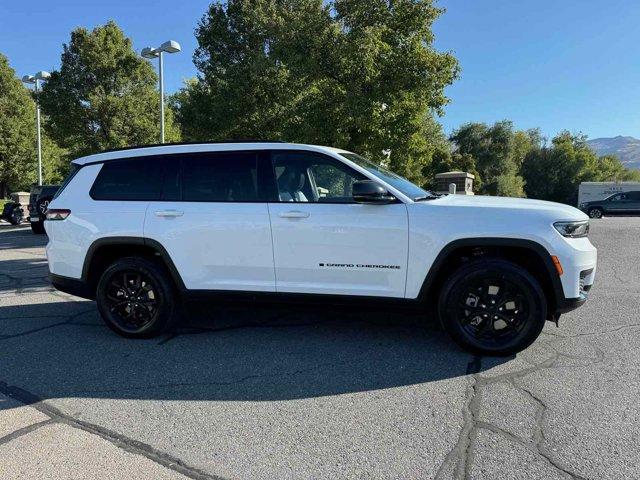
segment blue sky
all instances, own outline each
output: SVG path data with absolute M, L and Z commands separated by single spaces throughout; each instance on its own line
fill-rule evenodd
M 437 49 L 454 51 L 462 66 L 461 78 L 446 91 L 452 102 L 441 120 L 447 133 L 466 121 L 491 122 L 505 118 L 513 120 L 517 128 L 540 127 L 545 135 L 551 136 L 563 129 L 583 132 L 592 137 L 623 135 L 640 136 L 640 1 L 632 0 L 440 0 L 439 4 L 448 10 L 434 25 Z M 55 69 L 59 62 L 62 43 L 68 41 L 70 31 L 77 26 L 92 27 L 113 18 L 133 40 L 136 50 L 172 38 L 182 43 L 183 52 L 166 57 L 165 83 L 169 92 L 177 90 L 184 79 L 196 74 L 191 58 L 196 45 L 193 30 L 210 2 L 206 0 L 111 0 L 104 2 L 81 0 L 25 1 L 1 0 L 0 5 L 0 52 L 8 56 L 12 67 L 21 75 L 43 69 Z

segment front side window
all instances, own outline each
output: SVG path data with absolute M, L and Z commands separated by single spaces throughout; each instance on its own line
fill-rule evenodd
M 426 200 L 436 198 L 438 196 L 417 186 L 408 180 L 380 166 L 361 156 L 354 153 L 340 153 L 340 155 L 347 159 L 364 168 L 375 176 L 398 190 L 408 197 L 415 201 L 420 200 Z
M 183 200 L 195 202 L 255 202 L 261 200 L 258 191 L 258 155 L 253 152 L 220 152 L 185 157 L 182 162 Z
M 365 176 L 337 160 L 318 154 L 302 151 L 290 151 L 288 152 L 274 152 L 272 156 L 273 166 L 277 184 L 279 201 L 284 202 L 315 203 L 354 203 L 352 196 L 352 186 L 355 181 L 364 180 Z
M 161 194 L 163 175 L 162 160 L 156 157 L 109 161 L 104 163 L 90 191 L 90 196 L 96 200 L 159 200 Z
M 627 195 L 624 193 L 619 193 L 621 194 L 614 195 L 611 199 L 612 202 L 618 202 L 623 201 L 627 199 Z

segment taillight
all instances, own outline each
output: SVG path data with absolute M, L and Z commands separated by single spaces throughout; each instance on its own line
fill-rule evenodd
M 64 220 L 70 215 L 71 211 L 72 210 L 66 209 L 49 209 L 46 214 L 46 220 Z

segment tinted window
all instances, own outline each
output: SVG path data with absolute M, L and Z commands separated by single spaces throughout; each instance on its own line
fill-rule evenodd
M 353 203 L 352 192 L 352 186 L 355 181 L 362 180 L 366 177 L 339 161 L 322 155 L 301 151 L 292 151 L 288 152 L 274 152 L 272 158 L 278 189 L 279 201 L 286 202 L 349 203 Z
M 105 162 L 102 167 L 90 192 L 91 197 L 96 200 L 159 200 L 161 191 L 163 174 L 162 161 L 156 157 L 147 158 Z
M 640 191 L 635 191 L 633 192 L 628 192 L 627 194 L 629 199 L 637 202 L 640 201 Z
M 183 197 L 184 201 L 221 202 L 249 202 L 262 200 L 258 194 L 258 166 L 256 153 L 222 152 L 221 153 L 197 155 L 186 157 L 182 160 Z

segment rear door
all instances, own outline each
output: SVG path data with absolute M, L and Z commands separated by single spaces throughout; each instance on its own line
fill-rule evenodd
M 631 192 L 627 193 L 630 202 L 627 213 L 637 214 L 640 213 L 640 191 L 635 191 Z
M 355 203 L 352 198 L 352 183 L 366 177 L 334 158 L 312 152 L 298 151 L 274 151 L 272 156 L 278 192 L 278 202 L 269 203 L 273 237 L 277 292 L 286 292 L 395 297 L 404 298 L 405 290 L 408 243 L 408 220 L 406 206 L 402 203 L 382 205 L 368 205 Z
M 272 245 L 267 199 L 269 193 L 263 186 L 264 167 L 270 168 L 268 157 L 256 151 L 243 152 L 221 152 L 193 153 L 171 156 L 172 171 L 166 176 L 162 201 L 150 203 L 145 222 L 145 237 L 156 240 L 167 250 L 188 289 L 208 290 L 275 291 L 275 280 Z

